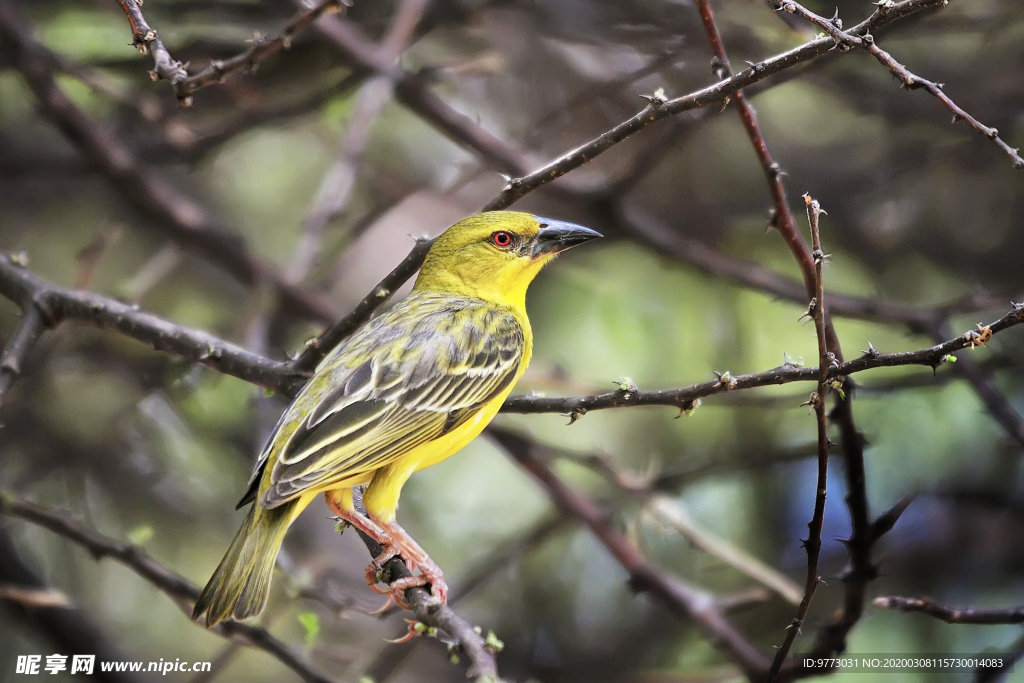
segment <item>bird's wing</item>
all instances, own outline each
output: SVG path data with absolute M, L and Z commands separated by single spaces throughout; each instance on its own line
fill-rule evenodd
M 304 493 L 384 467 L 414 448 L 439 437 L 473 416 L 481 407 L 498 397 L 515 379 L 524 349 L 524 331 L 513 315 L 484 305 L 467 304 L 437 306 L 425 314 L 409 306 L 390 316 L 386 314 L 334 354 L 335 362 L 326 362 L 317 374 L 330 373 L 325 388 L 315 401 L 298 397 L 290 410 L 313 406 L 294 430 L 286 436 L 288 420 L 283 420 L 266 451 L 281 447 L 269 472 L 269 486 L 261 485 L 260 505 L 273 508 Z

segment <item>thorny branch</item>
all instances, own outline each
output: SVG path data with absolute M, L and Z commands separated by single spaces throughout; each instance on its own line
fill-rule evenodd
M 867 50 L 897 78 L 903 88 L 910 90 L 923 89 L 941 102 L 953 114 L 953 122 L 962 121 L 979 134 L 990 140 L 1006 154 L 1010 157 L 1014 168 L 1024 169 L 1024 160 L 1019 153 L 1019 149 L 1013 148 L 1000 137 L 997 129 L 985 125 L 957 104 L 945 93 L 943 84 L 928 80 L 911 72 L 890 54 L 879 46 L 870 33 L 856 35 L 842 30 L 842 23 L 838 16 L 832 19 L 827 19 L 810 11 L 792 0 L 774 0 L 774 9 L 796 15 L 817 26 L 826 32 L 841 49 L 859 47 Z M 885 11 L 892 6 L 891 0 L 883 0 L 879 5 L 880 11 Z
M 153 80 L 166 80 L 171 84 L 178 102 L 183 106 L 190 106 L 195 92 L 211 85 L 221 83 L 227 75 L 244 70 L 254 71 L 262 60 L 289 48 L 296 35 L 321 16 L 341 12 L 348 3 L 344 0 L 322 0 L 315 5 L 301 10 L 274 36 L 268 39 L 255 34 L 250 41 L 252 47 L 227 60 L 212 60 L 206 68 L 192 76 L 188 74 L 186 65 L 174 59 L 169 52 L 157 32 L 147 22 L 142 12 L 142 0 L 118 0 L 127 17 L 132 30 L 133 44 L 143 54 L 150 53 L 154 61 L 154 70 L 150 72 Z
M 126 144 L 105 126 L 92 119 L 59 88 L 54 79 L 53 59 L 48 57 L 49 51 L 37 42 L 11 0 L 0 0 L 0 35 L 4 40 L 4 47 L 42 107 L 43 111 L 69 140 L 76 144 L 109 180 L 112 185 L 132 207 L 180 244 L 221 264 L 239 281 L 251 286 L 261 283 L 271 283 L 289 305 L 313 319 L 327 321 L 336 317 L 329 305 L 288 282 L 268 264 L 250 253 L 239 236 L 228 231 L 203 207 L 177 188 L 165 177 L 141 162 Z
M 930 598 L 917 598 L 889 596 L 875 598 L 872 603 L 875 607 L 906 612 L 919 612 L 952 624 L 977 624 L 988 625 L 1024 623 L 1024 606 L 1004 609 L 991 609 L 959 608 L 943 605 Z
M 127 567 L 174 600 L 175 604 L 187 614 L 191 613 L 192 604 L 199 596 L 199 588 L 176 573 L 157 562 L 138 546 L 108 537 L 71 518 L 68 513 L 19 499 L 6 492 L 0 492 L 0 514 L 18 518 L 43 527 L 83 547 L 96 559 L 110 558 Z M 278 640 L 262 627 L 228 621 L 220 624 L 212 630 L 226 638 L 263 650 L 277 659 L 309 683 L 336 683 L 332 679 L 315 669 L 288 645 Z
M 780 72 L 824 55 L 835 45 L 828 37 L 815 39 L 801 46 L 754 64 L 739 73 L 687 95 L 671 100 L 654 96 L 645 109 L 594 139 L 536 170 L 523 175 L 526 163 L 523 155 L 502 142 L 464 115 L 453 110 L 435 95 L 414 75 L 402 71 L 380 54 L 353 25 L 336 17 L 327 17 L 316 23 L 322 34 L 357 68 L 392 77 L 400 101 L 454 140 L 477 152 L 495 167 L 518 175 L 509 180 L 505 188 L 484 206 L 484 211 L 504 209 L 525 196 L 588 162 L 639 131 L 662 119 L 726 100 L 739 90 Z M 943 0 L 903 0 L 884 12 L 877 10 L 866 20 L 852 29 L 851 34 L 861 35 L 921 11 L 942 5 Z M 422 259 L 414 263 L 407 277 L 412 276 Z
M 93 293 L 62 289 L 42 281 L 4 255 L 0 255 L 0 294 L 16 303 L 30 301 L 41 310 L 50 325 L 72 320 L 115 331 L 162 351 L 289 396 L 293 396 L 305 381 L 292 363 L 270 359 L 204 332 L 177 325 L 139 309 Z M 689 410 L 697 399 L 732 391 L 797 382 L 818 381 L 818 368 L 784 365 L 769 370 L 743 375 L 724 373 L 713 380 L 682 388 L 657 391 L 641 391 L 628 388 L 590 396 L 563 398 L 520 396 L 508 398 L 502 411 L 514 413 L 560 413 L 581 416 L 591 410 L 641 406 L 667 406 Z M 887 353 L 871 351 L 855 359 L 829 366 L 829 380 L 883 367 L 915 365 L 936 368 L 948 361 L 947 357 L 963 349 L 983 346 L 996 334 L 1024 322 L 1024 304 L 1013 304 L 1012 310 L 998 320 L 931 347 L 914 351 Z
M 784 642 L 777 650 L 768 674 L 769 683 L 775 679 L 796 639 L 800 634 L 814 594 L 821 579 L 818 572 L 818 561 L 821 545 L 821 535 L 824 522 L 830 442 L 827 431 L 826 410 L 826 399 L 829 387 L 829 370 L 836 358 L 828 351 L 827 319 L 823 280 L 823 265 L 826 258 L 821 245 L 819 223 L 822 211 L 818 202 L 808 195 L 804 195 L 809 226 L 812 239 L 812 256 L 814 260 L 814 274 L 815 296 L 810 300 L 808 312 L 813 319 L 817 338 L 819 361 L 817 391 L 812 394 L 809 402 L 816 416 L 817 436 L 817 477 L 812 518 L 808 526 L 808 538 L 804 541 L 807 557 L 807 569 L 804 593 L 796 615 L 789 626 Z
M 537 445 L 519 435 L 492 427 L 489 432 L 518 463 L 530 472 L 546 490 L 554 503 L 564 512 L 576 518 L 587 527 L 629 574 L 631 587 L 638 591 L 650 591 L 677 616 L 692 619 L 705 636 L 728 654 L 753 681 L 768 667 L 765 658 L 725 617 L 713 597 L 677 579 L 672 578 L 657 570 L 637 548 L 608 524 L 603 513 L 593 502 L 568 487 L 558 479 L 545 462 L 533 453 Z
M 21 374 L 24 365 L 29 354 L 44 331 L 46 324 L 40 311 L 33 306 L 29 306 L 23 310 L 22 317 L 0 356 L 0 412 L 2 410 L 9 392 Z

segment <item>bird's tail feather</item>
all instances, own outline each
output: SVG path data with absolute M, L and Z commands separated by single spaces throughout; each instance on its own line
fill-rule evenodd
M 287 530 L 297 511 L 298 500 L 272 509 L 267 509 L 254 502 L 221 562 L 196 601 L 192 615 L 193 620 L 199 621 L 204 614 L 206 626 L 211 627 L 228 618 L 242 620 L 259 614 L 265 606 L 278 553 Z

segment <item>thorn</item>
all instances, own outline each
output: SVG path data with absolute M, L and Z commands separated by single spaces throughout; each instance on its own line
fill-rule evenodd
M 678 419 L 684 416 L 690 416 L 701 404 L 701 400 L 698 398 L 683 402 L 680 406 L 680 413 L 673 419 Z
M 797 322 L 801 322 L 804 318 L 813 319 L 817 306 L 817 298 L 815 297 L 810 300 L 807 310 L 798 317 Z
M 712 370 L 713 374 L 717 377 L 720 385 L 724 385 L 727 390 L 735 388 L 737 384 L 736 380 L 731 375 L 729 371 L 721 372 Z
M 649 95 L 644 94 L 638 95 L 643 99 L 647 100 L 649 104 L 652 108 L 657 109 L 666 103 L 667 99 L 663 88 L 657 88 L 653 94 Z
M 869 339 L 868 344 L 868 350 L 861 350 L 862 354 L 871 358 L 876 358 L 880 356 L 879 352 L 872 344 Z
M 615 393 L 621 394 L 623 398 L 628 398 L 632 395 L 639 393 L 639 390 L 635 383 L 629 377 L 613 382 L 617 386 Z
M 569 419 L 568 425 L 572 425 L 580 418 L 586 414 L 587 410 L 581 407 L 573 408 L 570 412 L 562 414 Z

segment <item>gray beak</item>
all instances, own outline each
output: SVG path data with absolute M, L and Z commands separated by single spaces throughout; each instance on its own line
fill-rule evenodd
M 601 234 L 591 229 L 572 223 L 538 217 L 541 229 L 533 241 L 530 253 L 533 258 L 560 252 L 602 236 Z

